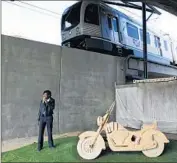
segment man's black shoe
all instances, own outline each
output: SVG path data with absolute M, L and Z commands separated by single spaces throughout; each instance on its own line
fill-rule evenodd
M 54 144 L 53 146 L 51 146 L 48 148 L 54 149 L 55 148 Z
M 40 148 L 38 148 L 38 152 L 39 152 L 43 149 Z

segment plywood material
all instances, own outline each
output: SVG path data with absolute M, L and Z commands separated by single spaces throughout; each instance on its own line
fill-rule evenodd
M 157 127 L 157 122 L 152 123 L 154 124 L 147 125 L 143 125 L 142 129 L 141 130 L 133 131 L 128 130 L 116 122 L 112 122 L 108 123 L 109 118 L 110 114 L 113 109 L 114 105 L 112 104 L 108 111 L 106 113 L 103 117 L 99 116 L 97 119 L 98 129 L 96 132 L 92 131 L 87 131 L 83 133 L 79 136 L 79 141 L 77 147 L 78 152 L 81 157 L 89 160 L 97 158 L 100 155 L 101 151 L 105 149 L 105 143 L 101 135 L 102 132 L 104 131 L 106 134 L 107 139 L 109 148 L 113 151 L 119 152 L 120 151 L 139 151 L 143 152 L 144 155 L 148 157 L 156 157 L 160 156 L 163 152 L 165 143 L 169 143 L 169 141 L 166 137 Z

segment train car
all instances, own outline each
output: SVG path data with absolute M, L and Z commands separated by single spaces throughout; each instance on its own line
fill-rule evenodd
M 126 49 L 125 51 L 123 44 L 122 46 L 120 39 L 119 23 L 118 18 L 116 12 L 106 5 L 99 3 L 95 1 L 83 1 L 77 3 L 70 7 L 65 10 L 62 16 L 61 24 L 62 44 L 64 46 L 79 48 L 84 49 L 90 49 L 102 52 L 112 52 L 115 54 L 125 54 Z M 129 52 L 128 49 L 127 52 Z
M 136 21 L 132 18 L 113 8 L 109 6 L 104 3 L 93 1 L 81 1 L 66 9 L 62 15 L 61 26 L 62 41 L 62 45 L 65 46 L 83 49 L 104 52 L 109 52 L 112 54 L 125 56 L 129 55 L 133 55 L 140 58 L 143 58 L 143 37 L 142 27 L 141 23 Z M 170 46 L 170 40 L 166 37 L 158 34 L 147 28 L 147 39 L 148 61 L 169 65 L 174 63 L 174 59 L 173 52 L 175 48 L 174 46 L 173 50 Z

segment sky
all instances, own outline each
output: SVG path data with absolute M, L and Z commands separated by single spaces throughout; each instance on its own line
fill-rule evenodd
M 52 44 L 61 45 L 60 25 L 61 19 L 61 15 L 65 9 L 75 3 L 77 1 L 22 1 L 29 4 L 37 6 L 55 12 L 56 14 L 33 7 L 18 1 L 14 2 L 2 2 L 2 34 L 7 35 L 29 39 Z M 148 27 L 158 31 L 164 31 L 162 32 L 170 34 L 173 39 L 177 40 L 177 31 L 176 33 L 177 25 L 177 17 L 162 10 L 159 10 L 163 13 L 159 16 L 154 14 L 148 22 Z M 131 17 L 133 15 L 134 19 L 141 20 L 141 11 L 137 11 L 137 10 L 120 7 L 113 6 Z

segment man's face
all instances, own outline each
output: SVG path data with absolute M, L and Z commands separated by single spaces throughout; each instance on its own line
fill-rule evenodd
M 47 93 L 44 93 L 43 96 L 45 99 L 48 99 L 48 97 Z

